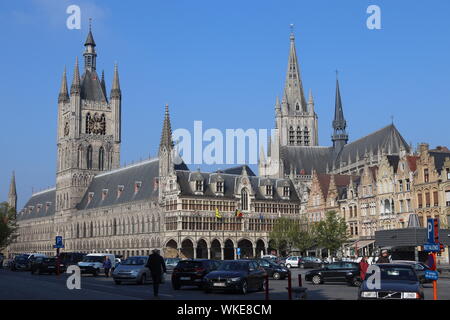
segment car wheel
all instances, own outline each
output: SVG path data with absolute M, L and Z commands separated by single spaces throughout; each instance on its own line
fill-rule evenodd
M 280 273 L 276 272 L 275 272 L 272 277 L 273 277 L 274 280 L 279 280 L 281 276 L 280 277 Z
M 144 285 L 142 284 L 145 284 L 146 280 L 146 275 L 144 274 L 143 273 L 138 282 L 138 284 Z
M 172 284 L 172 288 L 175 290 L 180 290 L 181 287 L 179 283 L 173 282 Z
M 122 282 L 118 280 L 114 280 L 114 281 L 116 285 L 120 285 L 121 283 Z
M 285 266 L 290 269 L 292 267 L 290 266 L 292 265 L 288 264 Z
M 248 292 L 248 288 L 247 281 L 244 280 L 241 285 L 241 290 L 240 290 L 243 295 L 244 295 Z
M 322 280 L 320 276 L 319 275 L 315 275 L 314 277 L 313 275 L 312 282 L 313 284 L 317 285 L 322 283 Z
M 286 265 L 284 263 L 280 263 L 280 266 L 283 267 Z
M 352 285 L 356 287 L 360 287 L 361 285 L 361 281 L 359 279 L 355 278 L 354 278 L 352 282 Z

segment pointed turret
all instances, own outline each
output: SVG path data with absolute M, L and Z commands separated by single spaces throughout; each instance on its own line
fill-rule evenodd
M 336 78 L 336 93 L 335 108 L 335 112 L 334 119 L 332 124 L 334 132 L 332 138 L 333 144 L 335 151 L 339 152 L 348 141 L 348 135 L 346 132 L 346 122 L 344 116 L 339 84 L 339 80 Z
M 170 150 L 173 148 L 174 144 L 172 138 L 172 132 L 170 118 L 169 111 L 169 107 L 166 103 L 165 110 L 165 114 L 162 131 L 160 145 L 160 150 L 162 147 L 166 147 L 166 149 Z
M 295 44 L 295 36 L 292 29 L 290 36 L 290 50 L 288 62 L 288 66 L 285 85 L 284 91 L 285 93 L 289 112 L 296 111 L 307 112 L 307 104 L 304 95 L 303 87 L 297 55 Z
M 115 65 L 114 72 L 113 84 L 112 85 L 111 93 L 110 95 L 111 99 L 121 99 L 121 93 L 118 68 L 117 62 Z
M 104 96 L 107 97 L 106 90 L 106 85 L 104 73 L 104 70 L 102 70 L 101 81 L 101 86 Z
M 16 209 L 17 209 L 17 195 L 15 177 L 15 172 L 13 171 L 11 180 L 10 185 L 8 196 L 8 205 L 13 208 Z
M 58 99 L 58 103 L 65 102 L 67 102 L 69 99 L 68 88 L 67 81 L 66 68 L 64 68 L 64 70 L 61 85 L 59 94 Z
M 81 90 L 81 83 L 79 70 L 78 57 L 76 57 L 76 61 L 74 69 L 73 78 L 70 93 L 72 95 L 76 95 L 80 94 Z
M 85 44 L 84 43 L 85 49 L 85 51 L 83 55 L 85 58 L 85 70 L 94 71 L 95 71 L 96 67 L 96 59 L 97 55 L 95 49 L 96 45 L 93 36 L 91 28 L 91 21 L 89 27 L 89 31 Z

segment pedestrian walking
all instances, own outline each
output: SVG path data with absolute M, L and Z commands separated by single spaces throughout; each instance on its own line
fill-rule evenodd
M 382 251 L 381 255 L 377 261 L 377 264 L 386 263 L 390 263 L 390 260 L 388 255 L 388 251 L 386 250 L 382 250 Z
M 147 261 L 146 267 L 149 268 L 152 277 L 154 297 L 158 297 L 159 286 L 161 282 L 163 273 L 167 273 L 165 262 L 163 258 L 159 253 L 159 250 L 155 249 L 154 249 L 149 257 Z
M 369 265 L 368 261 L 368 257 L 364 255 L 359 263 L 360 274 L 361 280 L 365 280 L 365 278 Z
M 111 266 L 112 268 L 112 264 L 108 256 L 107 257 L 106 255 L 105 260 L 103 264 L 103 267 L 105 272 L 105 276 L 108 277 L 109 277 Z

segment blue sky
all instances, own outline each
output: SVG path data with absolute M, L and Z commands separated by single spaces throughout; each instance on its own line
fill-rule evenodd
M 1 111 L 0 146 L 2 153 L 0 171 L 0 198 L 6 198 L 12 170 L 16 170 L 19 205 L 23 205 L 33 190 L 55 185 L 57 95 L 63 70 L 66 65 L 71 80 L 75 56 L 81 59 L 88 26 L 88 18 L 93 17 L 93 31 L 98 53 L 97 69 L 105 69 L 108 92 L 111 84 L 114 62 L 118 61 L 123 95 L 121 163 L 128 163 L 156 154 L 160 136 L 164 104 L 169 102 L 173 128 L 192 129 L 194 120 L 203 120 L 203 128 L 272 128 L 274 124 L 274 105 L 276 96 L 281 94 L 286 70 L 289 45 L 289 24 L 295 24 L 296 40 L 305 90 L 313 89 L 319 121 L 319 140 L 321 145 L 329 145 L 334 104 L 335 70 L 340 70 L 341 93 L 351 141 L 391 123 L 391 115 L 396 125 L 407 141 L 412 143 L 429 142 L 432 146 L 448 144 L 447 126 L 450 115 L 450 40 L 448 36 L 450 28 L 450 2 L 442 0 L 418 1 L 347 0 L 287 1 L 220 1 L 202 0 L 180 1 L 101 1 L 32 0 L 28 1 L 2 1 L 0 9 L 0 33 L 3 45 L 0 62 Z M 66 29 L 66 8 L 72 4 L 80 5 L 82 15 L 82 30 Z M 382 11 L 382 30 L 367 30 L 367 7 L 372 4 L 379 5 Z

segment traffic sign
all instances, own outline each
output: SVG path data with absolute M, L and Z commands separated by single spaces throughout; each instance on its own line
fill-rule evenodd
M 424 251 L 427 252 L 439 252 L 441 251 L 440 244 L 438 243 L 426 243 L 428 244 L 424 244 Z
M 63 237 L 61 236 L 56 236 L 55 239 L 55 245 L 52 247 L 57 248 L 64 248 L 63 239 Z
M 236 250 L 237 255 L 240 256 L 241 252 L 241 250 L 242 249 L 238 248 Z
M 430 218 L 428 219 L 427 220 L 427 243 L 433 243 L 435 242 L 434 235 L 435 237 L 434 224 L 434 219 Z
M 436 271 L 426 270 L 425 273 L 425 278 L 431 280 L 438 280 L 438 272 Z

